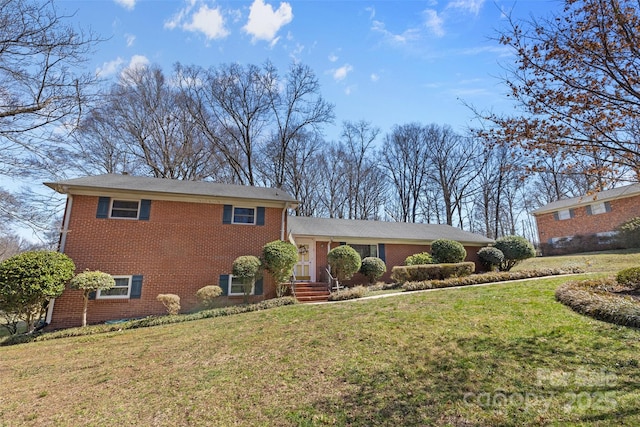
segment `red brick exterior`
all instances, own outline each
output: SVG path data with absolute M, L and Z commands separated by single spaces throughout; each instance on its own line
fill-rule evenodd
M 547 244 L 553 238 L 559 238 L 575 236 L 584 236 L 613 231 L 620 225 L 629 219 L 640 216 L 640 196 L 635 196 L 611 200 L 609 201 L 610 207 L 610 212 L 603 213 L 595 215 L 588 215 L 587 207 L 583 205 L 573 208 L 573 218 L 562 220 L 555 219 L 554 212 L 539 214 L 535 216 L 538 230 L 539 241 L 543 244 Z
M 162 304 L 155 299 L 159 293 L 176 293 L 181 299 L 182 313 L 194 309 L 196 305 L 195 294 L 198 289 L 207 285 L 218 284 L 220 275 L 231 274 L 233 260 L 240 255 L 260 255 L 263 245 L 281 237 L 282 208 L 265 207 L 265 226 L 222 223 L 223 205 L 215 204 L 152 200 L 149 220 L 109 219 L 96 219 L 98 196 L 73 196 L 68 228 L 64 252 L 73 259 L 79 273 L 86 269 L 103 271 L 113 275 L 143 275 L 141 299 L 98 299 L 89 301 L 88 323 L 96 323 L 108 320 L 166 313 Z M 77 326 L 81 323 L 82 299 L 81 292 L 67 289 L 55 302 L 50 328 Z M 264 276 L 263 295 L 252 296 L 253 301 L 275 297 L 275 289 L 270 277 Z M 223 297 L 230 303 L 242 302 L 242 297 Z

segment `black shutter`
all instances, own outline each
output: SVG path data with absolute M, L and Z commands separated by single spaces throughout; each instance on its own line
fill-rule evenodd
M 131 287 L 130 298 L 133 299 L 140 299 L 141 297 L 141 293 L 143 277 L 142 275 L 136 275 L 132 277 Z
M 150 216 L 151 200 L 142 199 L 140 203 L 140 208 L 139 219 L 142 220 L 149 220 Z
M 605 211 L 607 212 L 611 212 L 612 208 L 611 210 L 611 203 L 608 201 L 604 203 L 605 205 Z
M 219 280 L 219 286 L 222 290 L 222 295 L 228 295 L 229 281 L 229 275 L 220 275 Z
M 586 207 L 586 211 L 587 215 L 592 215 L 592 209 L 591 205 L 587 205 Z
M 233 209 L 232 205 L 224 205 L 223 208 L 223 224 L 231 224 L 232 222 Z
M 261 278 L 255 282 L 254 289 L 254 294 L 257 295 L 262 295 L 263 293 L 263 278 Z
M 569 211 L 570 215 L 570 218 L 574 218 L 575 216 L 575 211 L 574 209 L 570 209 Z
M 340 242 L 339 245 L 342 246 L 348 244 L 345 242 Z
M 261 226 L 265 225 L 265 208 L 263 207 L 257 207 L 256 212 L 256 225 Z
M 97 210 L 96 218 L 108 218 L 109 209 L 110 205 L 110 198 L 108 197 L 99 197 L 98 203 Z
M 88 294 L 88 299 L 91 300 L 95 300 L 96 298 L 97 292 L 95 291 L 93 291 Z
M 554 212 L 553 217 L 554 215 L 554 220 L 558 221 L 559 219 L 559 212 L 555 211 L 557 212 Z
M 380 243 L 379 245 L 378 243 L 378 258 L 380 258 L 383 262 L 387 262 L 386 261 L 385 244 Z

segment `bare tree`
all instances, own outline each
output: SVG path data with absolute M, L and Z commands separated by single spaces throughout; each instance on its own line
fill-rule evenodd
M 390 187 L 391 198 L 398 204 L 399 212 L 393 219 L 404 222 L 419 222 L 419 203 L 427 184 L 428 161 L 427 148 L 427 142 L 425 138 L 425 130 L 418 122 L 399 126 L 395 126 L 391 132 L 385 136 L 381 154 L 382 158 L 382 164 L 386 170 Z
M 640 139 L 637 132 L 640 98 L 637 83 L 640 79 L 640 70 L 637 65 L 640 58 L 640 14 L 637 0 L 566 0 L 563 11 L 546 19 L 523 21 L 509 20 L 509 27 L 499 35 L 502 45 L 511 47 L 516 55 L 515 65 L 507 67 L 504 81 L 521 114 L 512 117 L 490 114 L 485 116 L 497 126 L 491 130 L 498 138 L 532 151 L 540 150 L 554 156 L 568 153 L 579 154 L 578 159 L 592 158 L 601 160 L 592 164 L 595 169 L 621 165 L 631 168 L 629 178 L 637 180 L 640 167 Z

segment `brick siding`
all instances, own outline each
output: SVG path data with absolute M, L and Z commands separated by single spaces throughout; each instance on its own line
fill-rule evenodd
M 629 219 L 640 216 L 640 196 L 628 197 L 609 201 L 612 211 L 595 215 L 588 215 L 586 206 L 574 207 L 574 217 L 569 219 L 561 220 L 556 220 L 553 212 L 541 214 L 536 216 L 539 240 L 543 244 L 548 243 L 551 238 L 558 238 L 581 235 L 593 235 L 593 234 L 613 231 L 620 225 Z
M 265 208 L 265 225 L 222 224 L 223 205 L 152 200 L 150 220 L 108 219 L 96 219 L 98 197 L 86 196 L 74 196 L 64 252 L 74 260 L 78 272 L 88 270 L 100 270 L 113 275 L 144 275 L 141 299 L 99 299 L 89 301 L 88 323 L 98 323 L 107 320 L 167 313 L 156 297 L 160 292 L 180 295 L 182 312 L 193 310 L 196 305 L 195 293 L 201 287 L 218 283 L 220 274 L 230 274 L 235 258 L 242 255 L 260 256 L 263 244 L 281 238 L 282 208 Z M 55 301 L 51 329 L 80 325 L 82 302 L 81 292 L 68 289 Z M 275 297 L 275 288 L 268 274 L 264 279 L 264 295 L 251 297 L 254 301 Z M 242 297 L 221 297 L 231 303 L 242 302 Z

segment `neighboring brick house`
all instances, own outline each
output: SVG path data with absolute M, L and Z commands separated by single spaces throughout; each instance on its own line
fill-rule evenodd
M 552 202 L 532 212 L 536 220 L 541 250 L 546 255 L 593 250 L 611 247 L 614 243 L 613 237 L 618 226 L 632 218 L 640 216 L 640 184 L 633 184 L 588 195 Z
M 230 304 L 243 302 L 241 284 L 231 276 L 232 263 L 240 255 L 260 255 L 264 244 L 277 239 L 294 241 L 299 248 L 300 260 L 296 268 L 298 278 L 313 281 L 324 280 L 327 250 L 344 242 L 352 245 L 363 255 L 378 256 L 385 259 L 389 270 L 394 265 L 402 264 L 407 255 L 429 250 L 431 241 L 440 238 L 458 240 L 467 247 L 468 259 L 477 261 L 477 250 L 492 240 L 445 225 L 414 224 L 289 217 L 286 212 L 297 205 L 297 201 L 281 190 L 266 188 L 107 174 L 45 184 L 57 192 L 68 195 L 59 248 L 75 261 L 76 271 L 99 270 L 110 274 L 116 279 L 116 288 L 94 294 L 89 304 L 88 323 L 165 313 L 164 306 L 155 299 L 160 292 L 180 295 L 183 312 L 196 307 L 195 292 L 203 286 L 217 284 L 223 289 L 222 303 Z M 49 306 L 47 317 L 51 329 L 80 325 L 82 306 L 82 292 L 68 289 Z M 266 274 L 254 287 L 251 300 L 256 301 L 275 297 L 275 285 Z

